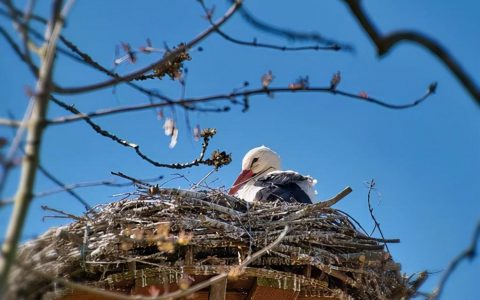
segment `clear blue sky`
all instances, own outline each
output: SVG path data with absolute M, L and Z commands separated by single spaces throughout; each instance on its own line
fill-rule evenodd
M 250 10 L 265 21 L 299 30 L 315 30 L 326 36 L 350 43 L 355 47 L 355 53 L 329 52 L 281 52 L 244 47 L 231 44 L 214 35 L 202 43 L 203 52 L 192 52 L 186 94 L 196 96 L 227 92 L 248 80 L 253 88 L 260 86 L 260 76 L 270 69 L 276 75 L 273 86 L 285 86 L 300 76 L 309 75 L 311 86 L 326 86 L 334 72 L 342 71 L 341 89 L 354 92 L 366 91 L 370 95 L 395 103 L 405 103 L 423 94 L 430 82 L 439 81 L 438 94 L 416 108 L 402 111 L 394 111 L 358 101 L 327 94 L 277 94 L 273 100 L 263 96 L 251 98 L 251 109 L 243 114 L 238 107 L 225 114 L 189 113 L 190 121 L 203 127 L 215 127 L 219 132 L 212 141 L 210 150 L 218 148 L 233 153 L 233 163 L 212 176 L 214 186 L 228 186 L 239 173 L 242 155 L 252 147 L 264 144 L 277 151 L 282 157 L 284 167 L 308 174 L 318 179 L 319 200 L 330 197 L 348 185 L 355 191 L 337 206 L 348 212 L 367 228 L 373 227 L 367 208 L 365 182 L 375 177 L 379 189 L 373 201 L 376 215 L 387 238 L 401 238 L 401 243 L 389 247 L 407 274 L 423 270 L 442 271 L 451 259 L 469 244 L 473 228 L 480 215 L 480 203 L 478 195 L 480 162 L 480 110 L 444 66 L 422 49 L 404 43 L 381 60 L 376 59 L 373 47 L 341 1 L 246 1 Z M 71 13 L 65 35 L 103 64 L 112 67 L 115 46 L 123 40 L 138 48 L 149 37 L 156 47 L 163 47 L 163 41 L 170 46 L 187 41 L 208 26 L 196 1 L 116 1 L 78 1 Z M 110 171 L 122 171 L 139 179 L 162 175 L 171 178 L 176 171 L 155 168 L 140 159 L 131 151 L 93 133 L 89 127 L 81 122 L 47 129 L 40 162 L 66 183 L 71 183 L 110 178 Z M 369 14 L 384 32 L 404 28 L 421 30 L 446 45 L 473 77 L 480 79 L 478 2 L 463 0 L 461 5 L 447 1 L 376 1 L 363 1 Z M 177 109 L 176 117 L 181 130 L 178 145 L 172 150 L 153 111 L 146 111 L 97 119 L 98 123 L 122 137 L 141 145 L 145 152 L 162 162 L 189 161 L 198 154 L 200 144 L 193 141 L 185 124 L 185 114 Z M 34 80 L 2 40 L 0 44 L 0 85 L 2 89 L 0 115 L 5 118 L 9 110 L 19 118 L 27 102 L 24 86 L 33 86 Z M 86 112 L 114 106 L 146 103 L 149 99 L 121 85 L 114 95 L 111 89 L 75 97 L 63 96 L 59 98 Z M 61 222 L 57 220 L 41 221 L 45 213 L 39 207 L 44 204 L 81 215 L 82 207 L 66 193 L 35 200 L 24 232 L 25 239 Z M 448 284 L 443 299 L 480 299 L 478 284 L 480 258 L 470 263 L 463 263 Z M 61 57 L 56 67 L 54 79 L 63 86 L 89 84 L 106 77 Z M 298 45 L 254 31 L 237 16 L 224 27 L 225 31 L 238 38 L 288 45 Z M 130 187 L 119 189 L 101 187 L 77 191 L 92 204 L 115 201 L 114 193 L 133 191 Z M 146 83 L 173 97 L 180 96 L 180 85 L 168 79 Z M 181 172 L 194 182 L 205 175 L 210 169 L 202 167 Z M 126 72 L 159 57 L 141 56 L 136 66 L 122 65 L 117 71 Z M 56 187 L 40 174 L 35 190 L 39 192 Z M 10 209 L 1 209 L 0 214 L 0 231 L 3 236 Z M 5 196 L 13 195 L 18 173 L 13 172 Z M 422 289 L 430 292 L 440 277 L 435 273 Z M 49 113 L 51 117 L 69 114 L 51 104 Z M 218 1 L 216 17 L 226 9 L 226 2 Z M 170 186 L 189 187 L 185 180 L 175 180 Z M 11 129 L 0 128 L 0 135 L 11 137 Z M 39 11 L 44 11 L 48 1 L 42 1 Z M 170 110 L 165 110 L 166 116 L 174 116 Z

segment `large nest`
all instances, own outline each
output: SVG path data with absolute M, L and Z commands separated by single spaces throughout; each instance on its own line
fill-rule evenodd
M 376 239 L 358 231 L 345 214 L 322 203 L 313 205 L 281 202 L 249 203 L 216 191 L 206 193 L 169 189 L 151 189 L 138 195 L 133 199 L 123 200 L 98 207 L 66 226 L 50 230 L 40 237 L 28 243 L 21 248 L 18 261 L 22 263 L 22 267 L 16 267 L 11 275 L 9 297 L 13 299 L 35 299 L 59 297 L 69 291 L 67 287 L 52 282 L 52 275 L 92 286 L 128 293 L 150 284 L 171 283 L 197 275 L 213 275 L 230 271 L 230 279 L 252 277 L 278 281 L 278 288 L 295 290 L 304 296 L 331 296 L 339 298 L 372 299 L 391 299 L 407 297 L 413 292 L 405 278 L 400 275 L 400 266 L 394 262 L 384 248 L 386 240 Z M 248 256 L 273 242 L 287 225 L 290 229 L 281 243 L 246 268 L 232 272 Z M 32 268 L 48 276 L 41 276 L 36 272 L 31 272 Z

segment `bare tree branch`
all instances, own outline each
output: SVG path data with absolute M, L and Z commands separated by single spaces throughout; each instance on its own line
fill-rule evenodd
M 463 68 L 459 62 L 438 42 L 420 32 L 408 31 L 400 31 L 391 33 L 387 35 L 383 35 L 373 23 L 367 15 L 362 6 L 360 0 L 343 0 L 347 5 L 352 13 L 356 18 L 360 25 L 366 32 L 376 47 L 378 55 L 381 57 L 387 53 L 400 42 L 406 41 L 414 43 L 430 51 L 430 53 L 444 63 L 460 82 L 477 103 L 480 105 L 480 90 L 478 86 L 467 72 Z
M 55 194 L 65 192 L 69 192 L 79 188 L 83 188 L 100 186 L 113 187 L 125 187 L 134 185 L 136 182 L 117 183 L 114 179 L 106 179 L 102 180 L 94 181 L 81 182 L 69 184 L 63 184 L 63 187 L 34 193 L 33 198 L 37 198 L 46 197 Z M 163 176 L 159 176 L 154 178 L 144 179 L 139 180 L 142 184 L 146 184 L 146 183 L 158 181 L 163 179 Z M 12 198 L 8 198 L 0 201 L 0 207 L 13 204 L 15 200 Z
M 148 183 L 143 180 L 138 179 L 127 175 L 121 172 L 111 172 L 112 175 L 120 177 L 131 181 L 131 184 L 134 184 L 138 186 L 149 187 L 155 186 L 153 185 Z
M 215 31 L 215 29 L 221 26 L 232 17 L 235 12 L 241 7 L 242 0 L 235 0 L 232 5 L 223 17 L 222 17 L 212 26 L 187 43 L 166 54 L 164 58 L 136 71 L 121 77 L 115 78 L 102 82 L 84 86 L 67 88 L 63 88 L 57 85 L 54 89 L 55 92 L 61 94 L 75 94 L 94 91 L 119 84 L 119 83 L 131 81 L 147 72 L 157 68 L 161 69 L 166 68 L 175 60 L 177 56 L 182 54 L 186 50 L 190 49 L 199 43 Z
M 286 38 L 290 40 L 299 41 L 314 41 L 328 46 L 337 47 L 341 50 L 349 51 L 353 50 L 352 46 L 342 43 L 335 41 L 335 40 L 326 38 L 315 32 L 296 31 L 288 29 L 277 27 L 266 23 L 255 17 L 243 6 L 239 9 L 239 13 L 244 19 L 248 23 L 259 30 L 266 32 L 270 34 L 277 35 Z
M 39 163 L 38 168 L 38 170 L 45 176 L 60 187 L 83 205 L 86 211 L 90 210 L 92 208 L 91 207 L 86 200 L 85 200 L 73 190 L 67 187 L 67 185 L 65 184 L 59 179 L 41 165 Z
M 436 89 L 436 83 L 432 83 L 428 88 L 424 95 L 407 104 L 392 104 L 376 98 L 343 91 L 326 87 L 306 87 L 294 89 L 289 87 L 267 88 L 262 88 L 201 97 L 182 99 L 169 102 L 157 103 L 151 103 L 129 106 L 104 109 L 94 112 L 86 114 L 82 113 L 76 113 L 71 116 L 66 116 L 60 117 L 50 120 L 46 120 L 46 124 L 52 124 L 53 125 L 67 123 L 114 114 L 143 110 L 154 108 L 165 107 L 176 105 L 184 107 L 198 104 L 223 100 L 229 101 L 235 104 L 242 104 L 236 98 L 241 97 L 245 97 L 261 95 L 272 95 L 276 93 L 296 93 L 300 92 L 317 93 L 327 93 L 335 95 L 340 95 L 346 97 L 374 104 L 391 109 L 406 109 L 414 107 L 418 105 L 435 93 Z M 0 125 L 6 126 L 17 127 L 22 126 L 22 121 L 0 118 Z M 228 111 L 225 107 L 219 110 Z M 56 101 L 61 101 L 56 98 Z
M 162 167 L 176 169 L 182 169 L 202 165 L 213 165 L 217 167 L 230 163 L 230 156 L 222 152 L 213 152 L 212 158 L 204 159 L 205 153 L 211 138 L 216 134 L 216 130 L 204 130 L 202 135 L 203 139 L 202 148 L 199 157 L 188 163 L 178 163 L 170 164 L 160 163 L 152 159 L 141 151 L 139 145 L 120 138 L 117 136 L 105 130 L 95 123 L 87 116 L 76 109 L 76 108 L 61 101 L 52 96 L 51 100 L 61 107 L 77 115 L 83 115 L 83 120 L 94 130 L 101 135 L 110 139 L 125 147 L 131 148 L 144 160 L 157 167 Z M 215 157 L 216 153 L 223 157 Z
M 478 252 L 477 245 L 480 240 L 480 221 L 476 224 L 470 245 L 451 261 L 448 266 L 441 278 L 437 286 L 430 296 L 428 300 L 434 300 L 439 299 L 444 289 L 447 282 L 451 275 L 462 261 L 467 259 L 471 261 L 476 257 Z
M 31 60 L 28 60 L 22 52 L 20 48 L 20 47 L 4 28 L 0 26 L 0 34 L 5 38 L 7 42 L 21 60 L 27 64 L 33 74 L 38 74 L 38 67 L 33 64 Z
M 343 49 L 337 44 L 330 45 L 324 46 L 317 46 L 319 45 L 311 46 L 304 46 L 294 47 L 282 46 L 271 44 L 257 42 L 256 38 L 251 42 L 243 41 L 235 38 L 227 34 L 219 28 L 216 28 L 215 32 L 216 31 L 222 38 L 235 44 L 254 47 L 270 49 L 284 51 L 301 51 L 310 50 L 317 51 L 324 50 L 337 51 Z M 205 16 L 209 23 L 213 26 L 215 25 L 212 19 L 211 11 L 206 7 L 205 2 L 202 0 L 199 2 L 203 9 L 206 15 Z
M 393 109 L 405 109 L 417 106 L 424 101 L 430 96 L 435 93 L 435 88 L 433 83 L 425 93 L 419 98 L 407 104 L 392 104 L 375 98 L 338 90 L 334 90 L 329 87 L 305 87 L 298 89 L 293 89 L 288 87 L 268 88 L 262 88 L 209 96 L 193 98 L 181 99 L 167 103 L 155 103 L 104 109 L 94 112 L 86 114 L 77 114 L 70 116 L 59 117 L 52 120 L 47 121 L 48 124 L 60 124 L 83 120 L 87 118 L 93 118 L 120 113 L 142 110 L 161 107 L 167 107 L 173 105 L 190 105 L 224 100 L 232 102 L 235 104 L 241 104 L 241 102 L 236 101 L 235 98 L 240 97 L 246 97 L 260 95 L 271 95 L 277 93 L 297 93 L 301 92 L 316 93 L 328 93 L 379 105 L 386 108 Z M 18 126 L 20 123 L 16 121 L 0 119 L 0 125 L 11 126 Z
M 42 58 L 35 94 L 32 98 L 33 107 L 31 115 L 25 150 L 25 157 L 22 165 L 21 176 L 17 191 L 15 198 L 15 203 L 6 234 L 6 238 L 2 246 L 2 253 L 4 254 L 0 259 L 0 298 L 4 294 L 10 271 L 12 265 L 15 260 L 17 246 L 23 227 L 33 194 L 32 190 L 34 186 L 40 151 L 41 143 L 44 127 L 44 120 L 46 116 L 51 85 L 51 81 L 55 59 L 56 47 L 57 40 L 64 23 L 65 16 L 73 4 L 74 0 L 70 0 L 65 5 L 62 11 L 54 9 L 54 13 L 50 25 L 46 28 L 46 33 L 49 41 L 44 44 L 45 50 L 45 54 Z M 53 1 L 53 7 L 59 7 L 62 1 Z
M 22 38 L 23 44 L 23 51 L 16 52 L 36 76 L 38 73 L 38 69 L 35 65 L 32 59 L 30 48 L 32 44 L 29 37 L 29 32 L 30 30 L 29 23 L 32 13 L 34 7 L 36 2 L 35 0 L 28 0 L 26 8 L 24 13 L 23 13 L 16 9 L 11 0 L 5 0 L 4 3 L 9 11 L 8 13 L 16 29 L 19 33 Z

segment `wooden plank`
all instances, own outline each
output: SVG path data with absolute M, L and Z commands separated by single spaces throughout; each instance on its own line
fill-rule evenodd
M 235 292 L 228 292 L 227 291 L 225 300 L 245 300 L 246 295 L 245 293 Z M 193 294 L 191 299 L 190 296 L 186 298 L 189 300 L 209 300 L 209 292 L 200 291 Z
M 250 293 L 246 299 L 249 300 L 263 300 L 267 299 L 278 300 L 296 300 L 298 296 L 299 292 L 289 289 L 284 289 L 276 288 L 268 286 L 263 286 L 257 283 L 250 291 Z
M 210 288 L 209 296 L 209 300 L 225 300 L 226 295 L 227 279 L 226 277 L 225 279 L 217 283 L 212 285 Z
M 323 297 L 319 296 L 315 296 L 309 297 L 311 296 L 300 296 L 295 300 L 341 300 L 340 298 L 332 297 L 326 297 L 328 296 Z
M 185 265 L 189 266 L 193 265 L 194 259 L 193 251 L 193 247 L 191 246 L 187 246 L 187 249 L 185 255 Z
M 60 300 L 115 300 L 115 298 L 100 297 L 100 296 L 87 293 L 80 292 L 77 292 L 63 296 Z

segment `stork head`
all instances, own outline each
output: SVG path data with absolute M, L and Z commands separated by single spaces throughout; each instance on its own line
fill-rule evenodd
M 232 187 L 229 192 L 230 196 L 234 194 L 246 183 L 253 177 L 267 172 L 275 171 L 280 169 L 280 158 L 277 153 L 276 153 L 267 147 L 261 146 L 252 149 L 246 153 L 243 159 L 242 164 L 242 171 L 234 183 Z

